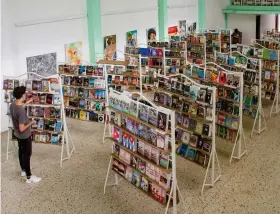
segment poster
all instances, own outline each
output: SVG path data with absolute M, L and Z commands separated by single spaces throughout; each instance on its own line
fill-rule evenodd
M 195 32 L 196 30 L 196 22 L 191 23 L 193 24 L 188 24 L 188 32 Z
M 104 47 L 105 59 L 112 60 L 116 59 L 117 55 L 116 57 L 116 35 L 112 35 L 104 37 Z
M 157 34 L 155 26 L 154 28 L 151 28 L 147 29 L 146 34 L 147 38 L 147 42 L 156 42 L 157 40 Z
M 70 43 L 65 45 L 65 52 L 66 56 L 65 60 L 67 64 L 78 65 L 82 63 L 82 42 L 73 42 L 75 43 Z
M 183 37 L 187 37 L 186 21 L 187 20 L 181 20 L 180 19 L 179 23 L 178 27 L 179 25 L 179 31 L 178 29 L 179 36 Z
M 32 73 L 32 72 L 45 77 L 49 76 L 54 75 L 57 73 L 57 54 L 55 53 L 51 53 L 47 54 L 29 57 L 26 58 L 27 66 L 27 71 L 28 73 Z
M 137 30 L 132 30 L 134 31 L 128 31 L 126 34 L 126 46 L 132 47 L 136 47 L 137 45 Z
M 173 36 L 178 34 L 178 26 L 171 26 L 173 27 L 168 27 L 168 34 L 169 36 Z

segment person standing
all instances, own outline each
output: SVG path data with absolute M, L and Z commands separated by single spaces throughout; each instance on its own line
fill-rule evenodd
M 11 103 L 10 108 L 11 119 L 12 119 L 14 130 L 14 134 L 17 139 L 19 148 L 19 161 L 21 169 L 21 177 L 27 176 L 26 183 L 37 183 L 41 181 L 41 178 L 35 176 L 31 174 L 30 163 L 30 159 L 32 152 L 31 126 L 37 122 L 35 120 L 29 121 L 27 114 L 24 107 L 25 107 L 24 103 L 25 97 L 26 87 L 20 86 L 13 89 L 13 96 L 17 99 Z

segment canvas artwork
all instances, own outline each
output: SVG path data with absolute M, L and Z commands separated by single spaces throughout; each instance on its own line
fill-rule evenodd
M 197 23 L 195 22 L 191 23 L 193 24 L 188 24 L 188 32 L 195 32 L 197 29 Z
M 147 42 L 156 42 L 157 40 L 157 34 L 155 26 L 154 28 L 151 28 L 147 29 L 146 33 L 147 37 Z
M 112 35 L 104 37 L 104 48 L 105 58 L 108 60 L 115 60 L 117 58 L 116 47 L 116 35 Z
M 27 66 L 27 72 L 30 73 L 35 73 L 39 75 L 47 77 L 48 76 L 55 75 L 57 72 L 57 54 L 55 53 L 51 53 L 47 54 L 29 57 L 26 58 Z M 28 76 L 31 77 L 31 75 Z M 36 76 L 34 75 L 33 75 L 34 77 Z
M 65 60 L 67 64 L 77 65 L 81 64 L 82 60 L 82 42 L 73 42 L 75 43 L 70 43 L 65 45 Z
M 132 30 L 134 31 L 128 31 L 126 34 L 126 45 L 130 47 L 136 47 L 137 45 L 137 30 Z
M 171 26 L 173 27 L 168 27 L 168 35 L 178 35 L 178 26 Z
M 186 24 L 186 20 L 180 20 L 179 23 L 179 36 L 184 37 L 188 36 L 187 35 Z

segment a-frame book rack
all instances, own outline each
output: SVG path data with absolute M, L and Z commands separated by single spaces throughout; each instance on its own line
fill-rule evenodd
M 249 46 L 237 45 L 237 47 L 241 52 L 237 51 L 233 51 L 231 57 L 230 53 L 223 53 L 215 52 L 215 61 L 221 66 L 227 69 L 232 71 L 243 72 L 244 82 L 244 87 L 243 91 L 244 95 L 243 115 L 248 117 L 254 119 L 254 121 L 250 137 L 252 138 L 254 133 L 260 134 L 264 131 L 267 130 L 267 126 L 262 104 L 262 83 L 263 79 L 262 70 L 262 60 L 255 58 L 250 58 L 246 53 L 251 52 Z
M 61 146 L 60 165 L 62 168 L 62 162 L 69 159 L 75 150 L 74 144 L 68 129 L 65 117 L 63 100 L 61 79 L 58 75 L 48 76 L 47 77 L 41 76 L 35 73 L 26 73 L 16 77 L 10 76 L 3 76 L 3 89 L 5 92 L 5 101 L 9 110 L 9 105 L 13 99 L 12 92 L 14 88 L 22 85 L 26 86 L 26 101 L 31 100 L 33 101 L 26 105 L 28 117 L 37 121 L 37 123 L 31 127 L 33 141 L 39 143 L 49 143 L 59 145 Z M 7 159 L 10 152 L 9 150 L 11 142 L 10 133 L 7 142 Z M 9 133 L 13 128 L 12 124 L 9 127 Z M 9 112 L 7 115 L 10 117 Z
M 176 214 L 178 209 L 177 204 L 180 196 L 180 201 L 184 201 L 177 184 L 176 171 L 175 130 L 175 112 L 162 107 L 158 107 L 151 103 L 144 96 L 137 92 L 133 93 L 133 98 L 131 93 L 125 92 L 121 93 L 113 90 L 109 93 L 108 109 L 109 116 L 108 118 L 111 130 L 108 137 L 105 139 L 109 139 L 113 142 L 112 153 L 110 159 L 104 186 L 104 195 L 108 186 L 120 184 L 120 178 L 127 181 L 137 187 L 140 191 L 145 193 L 160 203 L 166 206 L 165 213 L 168 213 L 168 208 L 172 205 L 172 212 Z M 110 185 L 108 182 L 109 175 L 112 170 L 115 174 L 115 183 Z M 135 94 L 139 98 L 134 98 Z M 104 130 L 104 135 L 107 133 Z
M 158 74 L 158 83 L 154 98 L 155 103 L 176 112 L 176 141 L 178 145 L 176 152 L 178 155 L 206 169 L 205 176 L 202 186 L 201 192 L 202 196 L 206 186 L 214 186 L 221 176 L 221 171 L 216 149 L 215 141 L 216 119 L 215 115 L 216 97 L 216 86 L 213 87 L 199 84 L 182 74 L 178 74 L 168 77 Z M 210 182 L 207 184 L 207 178 L 210 178 Z
M 217 118 L 216 125 L 217 127 L 216 136 L 229 142 L 233 142 L 234 143 L 230 158 L 230 165 L 233 159 L 241 159 L 242 157 L 247 151 L 244 132 L 243 127 L 243 113 L 242 115 L 243 107 L 243 72 L 233 72 L 225 69 L 217 64 L 212 62 L 207 62 L 203 68 L 193 64 L 191 67 L 191 71 L 188 74 L 190 78 L 197 80 L 200 84 L 213 86 L 217 86 L 217 99 L 216 112 Z

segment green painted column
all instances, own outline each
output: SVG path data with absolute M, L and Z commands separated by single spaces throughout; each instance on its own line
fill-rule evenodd
M 226 13 L 224 13 L 225 24 L 225 28 L 228 29 L 228 14 Z
M 87 10 L 87 14 L 88 34 L 89 46 L 90 62 L 94 64 L 95 64 L 96 61 L 102 57 L 102 59 L 104 54 L 103 41 L 102 35 L 101 20 L 101 15 L 100 0 L 86 0 Z
M 166 41 L 168 36 L 168 9 L 167 0 L 158 0 L 158 17 L 159 35 L 158 37 L 160 41 Z
M 205 28 L 206 16 L 206 0 L 198 0 L 198 30 L 203 29 Z

